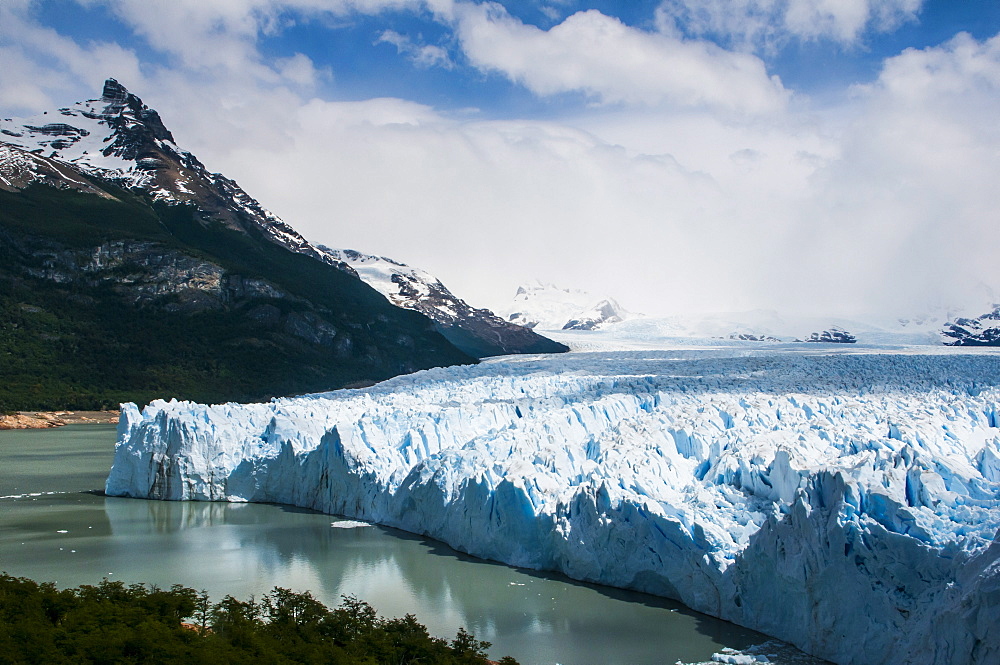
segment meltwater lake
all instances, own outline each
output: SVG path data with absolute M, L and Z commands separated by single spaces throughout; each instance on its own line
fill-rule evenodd
M 279 505 L 152 501 L 109 497 L 100 494 L 114 455 L 115 428 L 111 425 L 72 425 L 48 430 L 0 431 L 0 571 L 66 587 L 99 582 L 102 578 L 167 586 L 177 583 L 208 592 L 214 601 L 228 594 L 241 599 L 264 594 L 276 586 L 309 591 L 330 607 L 338 605 L 342 595 L 352 594 L 374 606 L 382 616 L 416 615 L 432 634 L 452 638 L 460 625 L 492 644 L 491 656 L 512 655 L 524 664 L 601 665 L 652 665 L 705 662 L 725 648 L 742 649 L 763 643 L 772 663 L 824 663 L 752 631 L 700 614 L 663 598 L 581 583 L 467 557 L 439 543 L 396 530 L 352 522 L 319 513 Z

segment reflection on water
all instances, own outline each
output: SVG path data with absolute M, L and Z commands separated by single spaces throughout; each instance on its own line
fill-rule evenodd
M 540 575 L 466 557 L 438 543 L 383 527 L 332 528 L 334 517 L 279 505 L 167 502 L 113 498 L 77 491 L 71 493 L 0 500 L 0 568 L 10 573 L 71 586 L 99 581 L 102 577 L 163 585 L 177 583 L 208 591 L 213 598 L 259 596 L 276 586 L 310 591 L 327 605 L 338 605 L 341 594 L 353 594 L 369 602 L 386 616 L 415 613 L 434 635 L 452 636 L 460 625 L 493 644 L 492 655 L 510 654 L 525 663 L 604 664 L 668 663 L 705 660 L 724 646 L 742 648 L 765 639 L 758 634 L 695 613 L 664 599 Z M 81 433 L 67 428 L 46 432 L 56 443 L 39 436 L 15 439 L 19 434 L 0 432 L 0 462 L 4 488 L 16 485 L 20 490 L 53 491 L 60 486 L 89 489 L 101 486 L 113 449 L 113 430 L 89 427 Z M 43 472 L 38 471 L 38 457 L 51 451 Z M 33 451 L 24 455 L 22 442 L 29 438 Z

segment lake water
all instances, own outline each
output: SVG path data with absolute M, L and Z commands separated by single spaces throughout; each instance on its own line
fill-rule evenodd
M 372 604 L 384 617 L 414 613 L 434 635 L 451 638 L 460 625 L 492 644 L 491 656 L 511 655 L 525 664 L 558 663 L 565 665 L 654 665 L 704 661 L 725 647 L 741 649 L 768 641 L 765 636 L 691 611 L 667 599 L 586 584 L 473 559 L 431 540 L 377 526 L 358 526 L 328 515 L 277 505 L 152 501 L 106 497 L 92 492 L 101 490 L 113 457 L 115 427 L 108 425 L 78 425 L 46 430 L 0 431 L 0 571 L 66 586 L 97 583 L 103 578 L 168 586 L 175 583 L 207 591 L 215 601 L 227 594 L 243 599 L 280 587 L 309 591 L 330 607 L 338 605 L 342 594 L 352 594 Z M 776 663 L 822 663 L 779 643 L 769 643 L 766 650 Z

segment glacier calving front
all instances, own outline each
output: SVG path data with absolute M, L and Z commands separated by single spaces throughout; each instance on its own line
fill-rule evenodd
M 500 358 L 480 365 L 422 371 L 365 389 L 280 399 L 264 404 L 208 406 L 175 401 L 123 407 L 114 466 L 106 484 L 108 494 L 151 498 L 280 502 L 371 521 L 432 537 L 476 556 L 676 598 L 693 608 L 771 634 L 838 663 L 997 663 L 1000 658 L 1000 358 L 994 354 L 829 353 L 777 347 L 769 350 L 653 351 Z

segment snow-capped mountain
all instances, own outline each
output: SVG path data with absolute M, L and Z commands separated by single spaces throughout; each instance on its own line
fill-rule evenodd
M 144 498 L 279 502 L 372 521 L 432 537 L 475 556 L 679 599 L 692 608 L 762 631 L 842 665 L 985 665 L 1000 662 L 1000 414 L 1000 354 L 939 346 L 925 353 L 872 347 L 800 345 L 603 353 L 494 359 L 478 365 L 429 370 L 393 379 L 372 388 L 278 400 L 267 404 L 210 406 L 158 401 L 142 411 L 125 404 L 107 493 Z
M 529 328 L 541 330 L 593 330 L 637 316 L 628 312 L 610 297 L 596 297 L 583 290 L 564 289 L 552 284 L 537 283 L 519 286 L 512 303 L 497 312 L 507 320 Z
M 113 79 L 107 79 L 101 97 L 25 119 L 0 119 L 0 140 L 34 154 L 75 168 L 83 173 L 112 182 L 126 189 L 144 191 L 158 201 L 194 204 L 203 215 L 241 232 L 262 231 L 268 239 L 296 251 L 310 253 L 311 246 L 304 238 L 242 190 L 237 183 L 218 173 L 209 172 L 193 154 L 178 147 L 156 111 L 147 107 L 142 100 Z
M 315 246 L 239 187 L 235 181 L 208 170 L 193 154 L 177 146 L 158 113 L 112 78 L 105 82 L 101 97 L 26 119 L 3 119 L 0 123 L 0 154 L 0 186 L 23 187 L 33 180 L 52 185 L 77 188 L 88 186 L 80 173 L 108 181 L 130 191 L 139 191 L 167 204 L 193 204 L 204 221 L 220 222 L 229 229 L 273 242 L 292 251 L 323 261 L 369 283 L 397 306 L 421 312 L 431 318 L 445 337 L 465 352 L 478 357 L 512 353 L 564 352 L 566 347 L 503 320 L 484 309 L 473 308 L 453 294 L 434 277 L 390 260 Z

